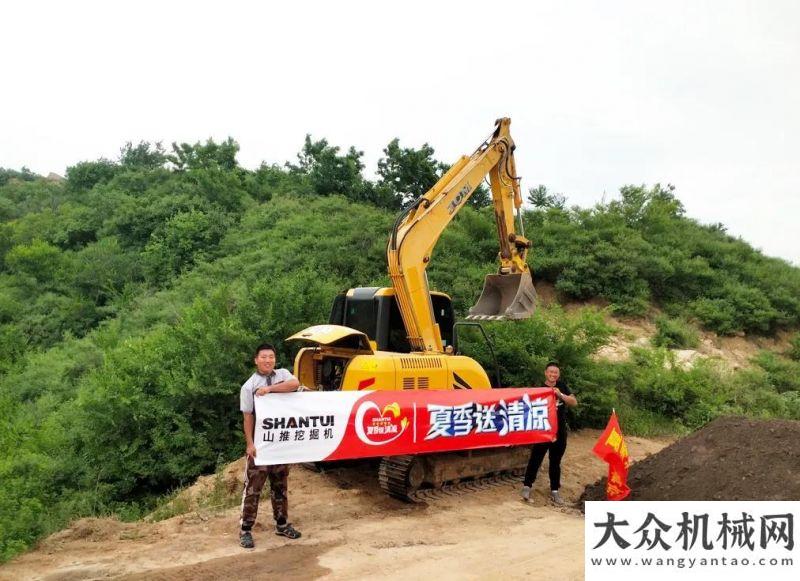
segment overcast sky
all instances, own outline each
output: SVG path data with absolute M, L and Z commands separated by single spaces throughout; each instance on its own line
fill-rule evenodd
M 384 146 L 396 136 L 405 147 L 431 143 L 438 158 L 449 163 L 474 149 L 492 129 L 494 118 L 510 115 L 524 189 L 542 183 L 582 207 L 613 198 L 624 183 L 673 183 L 690 216 L 708 224 L 719 222 L 767 254 L 800 262 L 800 1 L 647 2 L 473 2 L 469 1 L 335 2 L 54 2 L 12 0 L 0 4 L 0 166 L 64 174 L 66 167 L 84 159 L 115 158 L 125 141 L 190 141 L 234 137 L 241 145 L 239 160 L 245 167 L 294 159 L 306 134 L 363 150 L 371 174 Z

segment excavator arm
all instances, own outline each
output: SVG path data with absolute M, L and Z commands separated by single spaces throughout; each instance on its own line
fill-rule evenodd
M 397 218 L 391 235 L 387 253 L 390 276 L 411 347 L 418 352 L 441 353 L 443 349 L 440 331 L 435 321 L 426 271 L 433 250 L 442 233 L 484 178 L 489 175 L 500 250 L 498 255 L 500 264 L 497 274 L 487 275 L 482 296 L 470 312 L 470 318 L 486 319 L 525 318 L 533 314 L 535 293 L 526 257 L 531 244 L 515 226 L 515 209 L 518 213 L 522 202 L 514 158 L 514 144 L 509 132 L 510 118 L 497 119 L 494 133 L 470 156 L 462 156 L 431 189 L 418 199 Z

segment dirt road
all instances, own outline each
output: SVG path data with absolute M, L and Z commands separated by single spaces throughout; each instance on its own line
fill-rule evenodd
M 238 509 L 200 509 L 159 522 L 121 523 L 112 519 L 84 519 L 42 541 L 37 548 L 0 568 L 0 579 L 76 580 L 117 578 L 130 579 L 273 579 L 278 575 L 299 579 L 321 578 L 358 579 L 370 576 L 403 579 L 435 575 L 438 580 L 506 577 L 568 580 L 583 578 L 583 518 L 574 508 L 559 509 L 546 503 L 546 461 L 530 505 L 518 498 L 519 485 L 511 482 L 454 496 L 444 495 L 423 504 L 407 504 L 384 496 L 377 486 L 377 479 L 365 465 L 345 467 L 321 475 L 299 467 L 290 474 L 290 514 L 294 525 L 303 532 L 303 538 L 294 542 L 274 535 L 271 526 L 255 525 L 256 550 L 241 550 L 237 543 Z M 604 465 L 589 452 L 599 432 L 588 430 L 572 434 L 564 462 L 562 495 L 569 503 L 577 500 L 585 486 L 605 474 Z M 656 452 L 668 443 L 629 437 L 629 449 L 634 461 Z M 226 472 L 227 487 L 232 495 L 238 495 L 242 461 L 232 464 Z M 210 486 L 208 477 L 186 493 L 202 495 Z M 269 524 L 269 499 L 261 505 L 259 521 Z

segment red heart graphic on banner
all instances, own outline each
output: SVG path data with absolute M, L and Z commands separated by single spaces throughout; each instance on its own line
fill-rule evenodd
M 385 406 L 382 411 L 373 401 L 365 401 L 359 408 L 356 414 L 355 423 L 356 433 L 363 442 L 374 445 L 381 445 L 393 441 L 401 435 L 409 424 L 409 419 L 401 415 L 400 407 L 396 402 Z

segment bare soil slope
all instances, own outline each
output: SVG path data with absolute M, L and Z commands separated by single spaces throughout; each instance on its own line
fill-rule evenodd
M 43 540 L 38 547 L 0 568 L 0 579 L 26 579 L 71 580 L 116 578 L 133 579 L 275 579 L 278 575 L 298 579 L 320 578 L 355 579 L 371 576 L 407 579 L 435 575 L 438 579 L 541 578 L 544 570 L 550 577 L 566 580 L 583 578 L 583 518 L 576 508 L 557 509 L 544 500 L 547 490 L 546 465 L 540 474 L 533 502 L 527 505 L 518 498 L 519 484 L 510 482 L 456 495 L 444 495 L 424 504 L 407 504 L 384 496 L 369 465 L 359 463 L 321 474 L 297 466 L 290 475 L 290 512 L 294 525 L 303 532 L 303 538 L 294 542 L 274 535 L 269 524 L 269 499 L 263 500 L 255 533 L 257 548 L 249 552 L 237 547 L 238 508 L 216 509 L 202 508 L 159 522 L 122 523 L 112 519 L 81 519 L 68 528 Z M 599 431 L 586 430 L 572 434 L 564 463 L 563 497 L 574 504 L 585 487 L 604 473 L 606 467 L 590 453 Z M 199 507 L 220 481 L 211 476 L 187 490 L 175 501 Z M 230 498 L 240 495 L 242 461 L 230 465 L 221 476 L 225 493 Z M 662 449 L 668 443 L 630 437 L 629 447 L 634 459 L 641 459 Z

